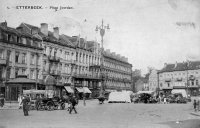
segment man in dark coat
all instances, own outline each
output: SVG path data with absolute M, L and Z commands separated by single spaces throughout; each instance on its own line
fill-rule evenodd
M 3 107 L 4 105 L 5 99 L 3 94 L 0 94 L 0 106 Z
M 75 106 L 76 104 L 77 106 L 78 102 L 75 96 L 71 97 L 73 98 L 69 98 L 71 99 L 69 100 L 71 105 L 69 113 L 70 115 L 73 109 L 74 111 L 77 115 L 77 112 Z
M 28 116 L 29 105 L 28 105 L 30 101 L 29 97 L 25 96 L 24 96 L 22 100 L 23 108 L 24 116 Z

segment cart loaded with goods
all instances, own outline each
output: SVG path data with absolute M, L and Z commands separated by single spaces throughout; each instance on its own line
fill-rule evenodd
M 65 109 L 65 101 L 67 101 L 63 98 L 56 96 L 54 96 L 54 91 L 52 90 L 23 90 L 23 94 L 28 96 L 29 98 L 30 96 L 30 109 L 45 110 L 55 110 L 60 108 L 61 110 Z

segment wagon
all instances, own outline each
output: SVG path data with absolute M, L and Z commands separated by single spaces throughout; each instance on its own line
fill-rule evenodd
M 63 98 L 57 97 L 52 96 L 54 95 L 54 91 L 52 90 L 24 90 L 23 93 L 24 95 L 28 95 L 30 98 L 30 109 L 45 110 L 54 110 L 59 108 L 61 109 L 65 109 L 65 100 Z M 40 98 L 37 98 L 38 97 Z

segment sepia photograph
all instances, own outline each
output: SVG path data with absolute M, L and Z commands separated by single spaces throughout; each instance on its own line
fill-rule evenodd
M 200 0 L 0 0 L 0 128 L 200 128 Z

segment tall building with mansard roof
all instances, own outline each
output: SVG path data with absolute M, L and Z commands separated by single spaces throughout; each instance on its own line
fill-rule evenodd
M 17 100 L 18 94 L 22 93 L 22 90 L 27 89 L 33 89 L 37 87 L 34 85 L 38 85 L 38 89 L 43 89 L 44 87 L 41 82 L 42 78 L 42 70 L 43 64 L 42 66 L 43 54 L 42 41 L 37 35 L 33 35 L 25 32 L 22 32 L 20 28 L 15 29 L 15 28 L 8 27 L 6 22 L 4 22 L 0 24 L 0 93 L 4 94 L 6 99 L 13 100 Z

